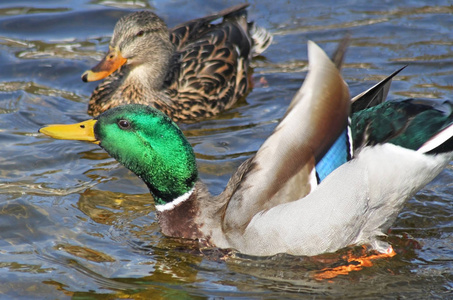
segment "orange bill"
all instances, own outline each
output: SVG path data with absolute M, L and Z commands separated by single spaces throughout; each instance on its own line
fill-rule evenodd
M 41 128 L 39 132 L 56 139 L 74 140 L 87 141 L 98 144 L 99 142 L 96 138 L 94 132 L 94 126 L 97 120 L 92 119 L 80 123 L 74 124 L 64 125 L 56 124 Z
M 126 63 L 127 59 L 123 57 L 120 51 L 116 48 L 110 50 L 104 58 L 94 67 L 90 70 L 86 71 L 82 76 L 82 79 L 84 82 L 101 80 L 105 78 L 117 70 Z

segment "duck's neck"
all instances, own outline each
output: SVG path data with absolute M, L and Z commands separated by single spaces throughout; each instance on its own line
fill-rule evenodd
M 141 172 L 135 172 L 147 185 L 153 197 L 158 210 L 170 210 L 186 200 L 193 194 L 198 177 L 195 160 L 191 148 L 186 151 L 180 149 L 174 150 L 168 147 L 169 155 L 163 158 L 160 157 L 151 163 L 151 170 L 144 170 Z M 160 147 L 155 144 L 154 147 Z
M 203 236 L 200 230 L 199 224 L 197 224 L 197 217 L 200 213 L 199 203 L 197 198 L 198 196 L 198 190 L 194 187 L 193 189 L 169 203 L 158 205 L 156 205 L 158 220 L 163 234 L 172 237 L 179 237 L 189 239 L 198 239 L 203 237 Z
M 131 103 L 149 105 L 156 108 L 172 118 L 176 122 L 180 120 L 176 117 L 174 103 L 166 91 L 164 84 L 167 74 L 170 62 L 170 57 L 167 61 L 163 59 L 154 61 L 154 63 L 148 63 L 135 67 L 129 67 L 119 87 L 119 93 L 116 93 L 117 101 L 120 103 Z
M 139 64 L 128 66 L 128 73 L 123 82 L 124 85 L 141 85 L 144 90 L 159 91 L 163 88 L 164 82 L 171 64 L 171 60 L 174 52 L 174 48 L 166 46 L 162 46 L 162 49 L 156 49 L 150 52 L 146 59 Z
M 128 71 L 127 77 L 124 78 L 123 85 L 126 86 L 134 85 L 135 86 L 140 86 L 144 90 L 158 90 L 162 89 L 167 69 L 165 65 L 156 65 L 147 63 L 136 67 L 131 67 Z
M 174 199 L 170 202 L 163 203 L 159 204 L 156 204 L 156 210 L 160 212 L 172 211 L 175 207 L 179 206 L 180 204 L 185 202 L 194 194 L 195 188 L 194 186 L 192 189 L 180 196 Z

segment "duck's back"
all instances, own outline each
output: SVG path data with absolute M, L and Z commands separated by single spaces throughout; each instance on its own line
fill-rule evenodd
M 246 24 L 247 14 L 246 9 L 249 4 L 241 4 L 228 8 L 217 13 L 180 24 L 173 28 L 170 33 L 170 39 L 175 46 L 177 51 L 183 51 L 185 47 L 189 46 L 205 39 L 206 33 L 215 30 L 222 30 L 232 26 L 237 26 L 238 21 L 242 16 Z M 219 18 L 223 18 L 222 22 L 215 24 L 211 23 Z M 244 30 L 248 29 L 244 26 Z M 210 41 L 214 44 L 216 42 Z

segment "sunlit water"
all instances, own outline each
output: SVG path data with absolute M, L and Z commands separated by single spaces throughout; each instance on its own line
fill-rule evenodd
M 134 9 L 151 9 L 163 17 L 170 26 L 214 12 L 239 2 L 219 1 L 32 1 L 0 2 L 0 293 L 5 298 L 36 298 L 61 299 L 78 296 L 97 299 L 126 298 L 270 298 L 277 299 L 352 298 L 453 298 L 453 174 L 451 166 L 409 202 L 392 228 L 390 237 L 399 254 L 392 259 L 379 261 L 373 267 L 328 281 L 316 281 L 312 274 L 326 265 L 308 258 L 280 255 L 270 258 L 235 257 L 223 260 L 224 253 L 214 249 L 198 250 L 196 246 L 165 238 L 159 231 L 152 201 L 144 184 L 95 145 L 80 142 L 52 140 L 37 133 L 38 128 L 48 123 L 71 123 L 87 119 L 86 110 L 88 98 L 96 83 L 84 84 L 79 77 L 83 71 L 93 66 L 106 50 L 113 27 L 118 18 Z M 352 37 L 343 74 L 354 96 L 403 65 L 409 65 L 393 83 L 389 98 L 419 97 L 450 100 L 453 94 L 453 8 L 450 1 L 262 1 L 250 1 L 249 16 L 275 34 L 274 44 L 253 63 L 255 87 L 245 100 L 215 118 L 182 127 L 194 147 L 202 177 L 213 193 L 220 193 L 237 166 L 257 150 L 279 121 L 292 97 L 304 79 L 307 60 L 306 43 L 309 39 L 319 43 L 330 55 L 343 35 L 349 31 Z

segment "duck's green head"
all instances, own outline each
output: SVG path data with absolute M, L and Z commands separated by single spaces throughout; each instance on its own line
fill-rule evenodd
M 193 188 L 198 177 L 195 157 L 191 146 L 177 125 L 161 112 L 151 107 L 135 104 L 117 107 L 109 110 L 99 116 L 95 119 L 72 125 L 53 125 L 40 129 L 41 132 L 54 138 L 84 140 L 100 144 L 110 155 L 141 178 L 148 186 L 155 199 L 156 204 L 165 204 L 188 192 Z

